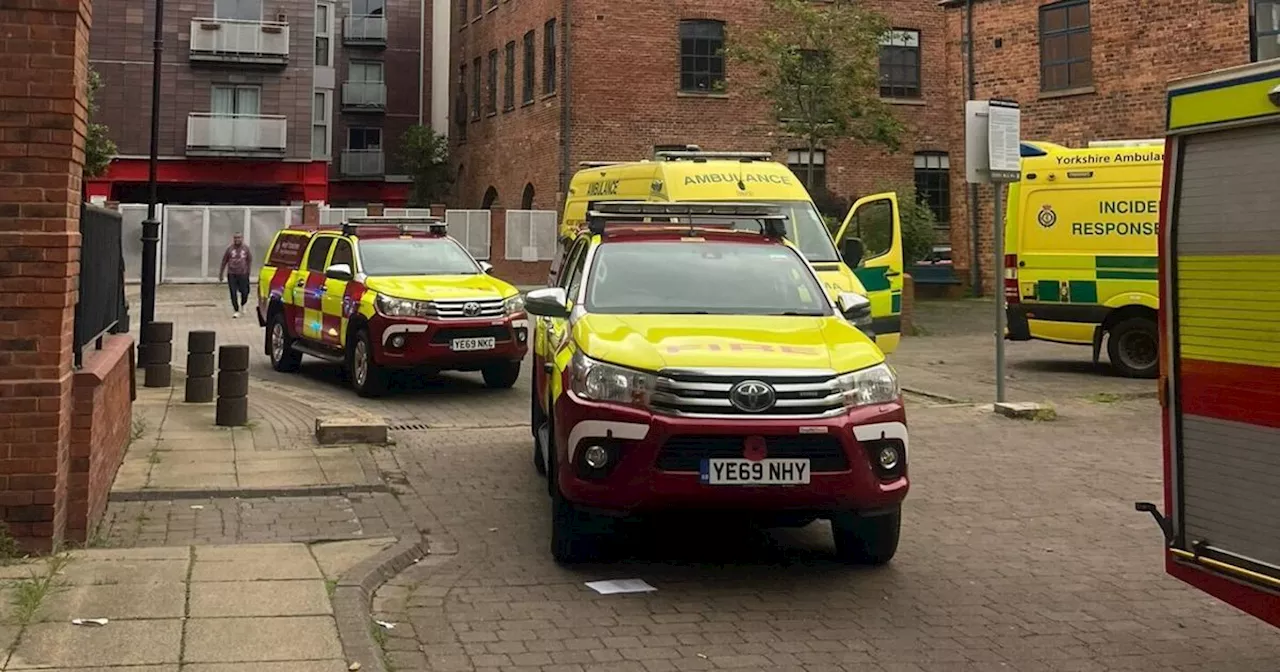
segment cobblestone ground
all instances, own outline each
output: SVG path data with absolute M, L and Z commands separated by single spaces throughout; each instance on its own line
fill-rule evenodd
M 1057 421 L 1030 423 L 1007 420 L 973 407 L 916 407 L 911 411 L 914 485 L 906 505 L 902 546 L 894 563 L 882 569 L 850 569 L 832 563 L 828 528 L 822 522 L 801 530 L 755 531 L 688 526 L 638 532 L 628 539 L 618 563 L 567 570 L 554 565 L 548 554 L 549 507 L 544 482 L 532 470 L 527 429 L 502 429 L 403 434 L 393 452 L 413 493 L 401 497 L 413 515 L 428 521 L 439 554 L 409 570 L 379 592 L 375 617 L 399 623 L 387 638 L 395 670 L 705 670 L 709 669 L 906 671 L 1087 670 L 1274 671 L 1280 658 L 1280 633 L 1163 575 L 1158 530 L 1150 519 L 1133 511 L 1134 500 L 1158 500 L 1160 493 L 1157 407 L 1150 400 L 1114 403 L 1064 402 Z M 644 578 L 659 589 L 648 595 L 599 596 L 582 586 L 586 580 Z M 379 459 L 391 470 L 391 454 Z
M 287 497 L 111 502 L 94 545 L 110 547 L 174 546 L 280 542 L 310 542 L 333 539 L 372 538 L 392 534 L 409 522 L 392 495 L 384 492 L 341 496 Z

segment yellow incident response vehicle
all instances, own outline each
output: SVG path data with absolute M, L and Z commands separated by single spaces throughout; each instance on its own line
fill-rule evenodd
M 870 298 L 877 343 L 885 353 L 893 353 L 900 339 L 903 260 L 901 226 L 896 194 L 890 193 L 875 194 L 856 201 L 834 241 L 803 182 L 784 165 L 773 161 L 768 152 L 710 152 L 692 151 L 658 151 L 656 161 L 616 162 L 587 162 L 571 181 L 561 222 L 561 239 L 571 240 L 584 224 L 590 203 L 608 200 L 694 202 L 726 201 L 775 204 L 788 214 L 787 234 L 813 266 L 831 296 L 848 291 Z
M 1155 141 L 1094 142 L 1087 149 L 1075 149 L 1049 143 L 1023 142 L 1022 181 L 1009 187 L 1005 235 L 1005 293 L 1008 321 L 1006 338 L 1016 341 L 1039 340 L 1091 346 L 1096 364 L 1105 336 L 1110 363 L 1122 376 L 1152 378 L 1158 373 L 1157 290 L 1157 237 L 1163 146 Z
M 818 518 L 831 520 L 837 555 L 845 561 L 878 564 L 890 561 L 898 545 L 901 503 L 907 492 L 908 439 L 905 414 L 897 379 L 880 350 L 853 324 L 871 311 L 867 298 L 847 291 L 833 300 L 796 246 L 787 240 L 785 206 L 741 203 L 606 202 L 593 204 L 588 227 L 572 241 L 559 284 L 527 294 L 527 309 L 534 317 L 534 376 L 531 407 L 535 467 L 547 475 L 552 504 L 552 553 L 558 561 L 575 561 L 594 555 L 599 537 L 621 518 L 658 514 L 720 513 L 778 525 L 804 525 Z
M 419 368 L 434 371 L 480 371 L 489 387 L 508 388 L 515 384 L 528 346 L 528 321 L 518 289 L 488 274 L 492 267 L 473 258 L 457 241 L 447 236 L 445 222 L 434 218 L 355 217 L 336 230 L 293 228 L 278 231 L 259 276 L 258 322 L 266 328 L 264 347 L 275 371 L 296 371 L 304 354 L 344 365 L 353 388 L 362 396 L 374 396 L 384 391 L 390 369 Z

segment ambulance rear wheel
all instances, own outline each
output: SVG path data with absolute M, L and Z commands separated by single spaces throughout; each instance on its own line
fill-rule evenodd
M 503 362 L 486 366 L 481 370 L 486 387 L 497 389 L 507 389 L 513 387 L 517 381 L 521 370 L 521 362 Z
M 292 348 L 293 340 L 289 333 L 283 312 L 278 310 L 273 313 L 266 330 L 267 347 L 273 370 L 281 372 L 297 372 L 303 355 Z
M 1108 341 L 1108 354 L 1111 364 L 1121 375 L 1132 378 L 1156 378 L 1159 370 L 1159 350 L 1157 325 L 1153 320 L 1141 317 L 1133 317 L 1122 321 L 1110 330 Z
M 385 393 L 388 380 L 388 372 L 374 362 L 372 343 L 367 331 L 362 329 L 356 332 L 351 346 L 348 350 L 348 359 L 347 366 L 349 379 L 354 390 L 362 397 L 377 397 Z

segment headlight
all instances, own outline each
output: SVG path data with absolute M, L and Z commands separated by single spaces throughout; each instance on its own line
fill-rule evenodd
M 382 294 L 378 294 L 375 301 L 375 307 L 380 314 L 390 317 L 427 317 L 434 311 L 429 302 L 416 301 L 391 297 Z
M 900 396 L 900 389 L 896 375 L 888 365 L 884 363 L 840 376 L 836 380 L 839 391 L 843 392 L 845 406 L 851 408 L 869 405 L 895 402 Z
M 571 364 L 571 391 L 576 395 L 588 400 L 631 405 L 641 407 L 647 406 L 650 391 L 652 387 L 653 377 L 641 372 L 595 361 L 586 356 L 579 350 L 574 354 Z
M 525 312 L 525 303 L 522 295 L 518 294 L 505 300 L 504 303 L 505 315 L 511 315 Z

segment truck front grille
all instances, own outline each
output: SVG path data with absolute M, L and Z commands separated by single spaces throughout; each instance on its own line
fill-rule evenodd
M 690 435 L 669 437 L 660 451 L 656 465 L 659 470 L 671 472 L 699 472 L 701 460 L 717 458 L 743 458 L 745 436 Z M 834 434 L 814 435 L 766 436 L 767 458 L 809 458 L 812 473 L 848 471 L 849 464 L 841 443 Z
M 683 416 L 808 417 L 835 415 L 843 411 L 843 396 L 836 386 L 836 375 L 832 372 L 810 371 L 703 371 L 665 370 L 658 373 L 651 399 L 651 407 L 657 412 Z M 747 381 L 759 381 L 771 386 L 774 391 L 775 403 L 764 411 L 746 412 L 731 402 L 731 392 L 738 384 Z
M 484 299 L 460 300 L 438 300 L 430 302 L 429 317 L 435 317 L 443 319 L 478 319 L 500 317 L 505 314 L 503 299 Z M 466 310 L 467 304 L 474 304 L 479 311 L 474 314 L 467 314 Z

